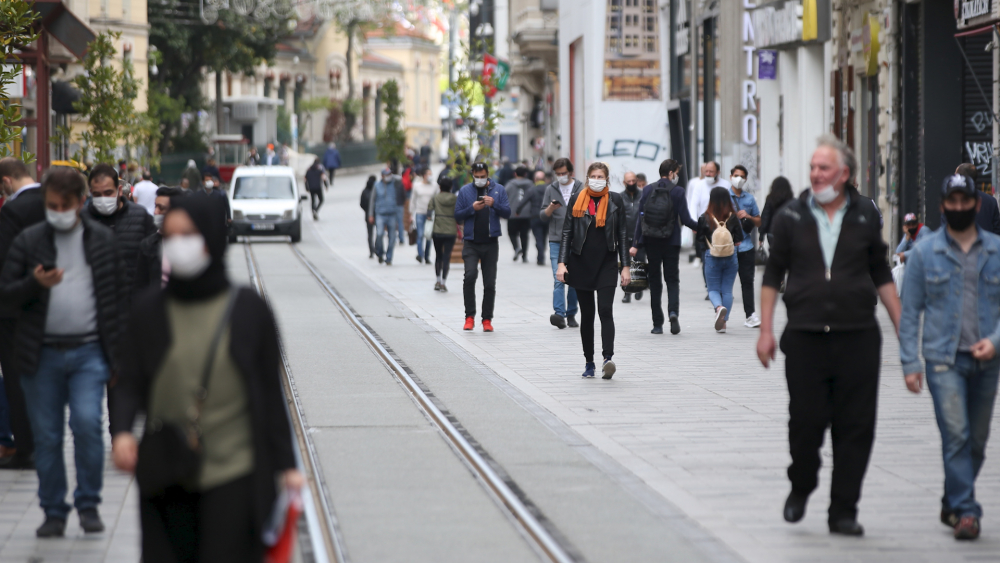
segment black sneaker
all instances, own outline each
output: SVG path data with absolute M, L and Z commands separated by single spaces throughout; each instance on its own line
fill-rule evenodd
M 629 293 L 625 293 L 621 301 L 623 303 L 630 303 L 631 301 L 631 294 Z
M 579 325 L 576 320 L 574 315 L 569 315 L 567 318 L 567 324 L 570 328 L 574 328 L 579 327 Z
M 422 263 L 423 261 L 423 260 L 419 255 L 417 256 L 416 257 L 417 262 L 418 260 L 418 263 Z
M 637 301 L 641 300 L 643 295 L 643 291 L 640 291 L 635 294 L 635 300 Z
M 43 538 L 48 538 L 63 537 L 65 532 L 66 520 L 53 517 L 46 517 L 45 521 L 40 527 L 36 529 L 36 537 Z
M 651 334 L 663 334 L 663 331 L 662 326 L 654 326 L 652 330 L 651 329 Z
M 670 325 L 670 331 L 672 335 L 678 334 L 681 330 L 678 319 L 677 315 L 671 315 L 669 319 Z
M 384 260 L 383 256 L 379 255 L 378 258 L 379 265 L 380 263 L 381 265 L 384 261 Z
M 515 255 L 514 253 L 513 261 L 515 261 L 516 262 L 520 256 L 522 252 L 521 250 L 515 250 Z
M 957 514 L 950 510 L 943 507 L 940 514 L 940 519 L 941 523 L 950 528 L 954 528 L 958 525 L 960 520 Z
M 79 509 L 78 514 L 81 526 L 85 533 L 96 533 L 105 531 L 105 527 L 96 508 L 80 510 Z
M 560 329 L 566 328 L 566 319 L 559 315 L 554 313 L 550 317 L 550 323 L 554 326 Z

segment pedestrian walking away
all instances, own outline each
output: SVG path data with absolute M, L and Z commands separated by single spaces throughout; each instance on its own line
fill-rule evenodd
M 153 219 L 157 232 L 142 240 L 139 247 L 139 255 L 137 267 L 136 292 L 141 291 L 149 287 L 165 287 L 171 266 L 163 259 L 162 248 L 162 228 L 165 215 L 169 210 L 172 198 L 186 197 L 185 192 L 178 187 L 162 187 L 157 190 Z
M 615 332 L 613 313 L 614 296 L 619 279 L 618 265 L 622 264 L 620 283 L 623 287 L 631 281 L 625 225 L 625 211 L 621 195 L 610 191 L 608 186 L 609 170 L 606 164 L 596 161 L 588 167 L 585 187 L 571 197 L 569 203 L 570 213 L 564 221 L 557 271 L 557 279 L 576 289 L 581 313 L 580 332 L 586 365 L 582 377 L 595 377 L 594 347 L 595 313 L 599 314 L 602 327 L 602 379 L 611 379 L 617 369 L 613 360 Z
M 737 255 L 744 310 L 746 317 L 744 326 L 748 328 L 758 328 L 761 323 L 760 319 L 755 310 L 754 293 L 754 280 L 756 268 L 756 248 L 751 234 L 754 228 L 759 226 L 761 222 L 760 212 L 757 205 L 755 197 L 742 189 L 745 185 L 748 175 L 747 169 L 741 165 L 737 165 L 731 170 L 730 183 L 730 194 L 745 235 L 737 247 Z
M 763 209 L 760 214 L 761 222 L 758 228 L 759 238 L 761 245 L 765 240 L 765 236 L 770 248 L 770 242 L 773 237 L 770 234 L 771 226 L 775 215 L 783 205 L 794 198 L 794 194 L 790 183 L 786 177 L 778 176 L 772 182 Z
M 502 236 L 500 218 L 508 218 L 511 213 L 505 190 L 489 177 L 489 169 L 487 163 L 477 162 L 472 165 L 473 182 L 462 187 L 457 196 L 454 216 L 457 221 L 463 221 L 463 248 L 462 253 L 465 269 L 463 288 L 465 308 L 465 319 L 464 330 L 473 330 L 475 324 L 476 306 L 476 281 L 481 267 L 483 279 L 483 297 L 481 313 L 483 332 L 492 332 L 496 289 L 497 264 L 499 257 L 498 237 Z
M 443 292 L 447 292 L 446 282 L 450 267 L 451 254 L 457 237 L 457 224 L 455 220 L 455 209 L 457 197 L 452 191 L 452 180 L 448 178 L 438 179 L 439 193 L 432 198 L 427 208 L 427 213 L 434 217 L 432 236 L 435 252 L 435 272 L 437 279 L 434 289 Z
M 156 192 L 159 187 L 151 181 L 151 175 L 149 171 L 144 170 L 142 173 L 142 180 L 133 186 L 132 193 L 132 197 L 134 202 L 144 208 L 150 215 L 154 214 Z
M 788 273 L 784 299 L 788 320 L 779 346 L 785 355 L 785 372 L 789 395 L 789 445 L 792 462 L 787 471 L 792 486 L 783 513 L 787 522 L 799 522 L 804 516 L 808 496 L 817 488 L 821 446 L 828 426 L 833 438 L 833 460 L 828 525 L 831 533 L 860 537 L 865 532 L 857 520 L 857 507 L 874 437 L 882 337 L 874 311 L 880 299 L 898 331 L 901 307 L 886 258 L 887 248 L 881 237 L 877 209 L 849 183 L 849 148 L 833 136 L 823 136 L 810 161 L 810 189 L 781 207 L 772 223 L 773 244 L 764 275 L 761 293 L 762 321 L 757 347 L 758 358 L 766 368 L 775 357 L 777 346 L 773 334 L 775 305 L 780 284 Z
M 528 215 L 534 216 L 533 208 L 522 207 L 521 204 L 526 198 L 533 185 L 527 177 L 529 170 L 524 165 L 514 168 L 514 178 L 505 185 L 505 189 L 512 211 L 511 216 L 508 220 L 508 234 L 514 250 L 514 262 L 520 257 L 525 264 L 528 260 L 527 254 L 528 243 L 531 227 L 531 220 Z
M 630 253 L 634 258 L 641 249 L 645 249 L 648 264 L 647 269 L 653 325 L 652 334 L 662 334 L 664 319 L 661 302 L 663 283 L 660 279 L 662 269 L 663 280 L 666 284 L 668 296 L 668 311 L 671 335 L 680 333 L 679 314 L 679 259 L 681 244 L 681 225 L 697 231 L 699 225 L 690 217 L 683 187 L 677 185 L 681 165 L 673 159 L 667 159 L 660 163 L 659 171 L 661 178 L 656 184 L 652 184 L 643 189 Z
M 171 268 L 167 288 L 146 291 L 136 298 L 131 314 L 137 329 L 127 332 L 121 351 L 120 371 L 111 418 L 113 431 L 112 456 L 117 468 L 137 475 L 143 561 L 149 563 L 183 561 L 262 561 L 264 528 L 281 488 L 299 490 L 305 480 L 296 468 L 291 432 L 279 376 L 280 352 L 275 320 L 266 303 L 251 288 L 235 288 L 227 281 L 225 264 L 226 230 L 214 220 L 222 203 L 208 198 L 177 198 L 165 217 L 163 249 Z M 146 422 L 141 447 L 131 432 L 138 413 L 144 413 Z M 185 441 L 170 448 L 169 433 L 192 437 L 198 453 Z M 188 465 L 171 452 L 188 452 L 195 462 Z
M 903 286 L 900 328 L 900 355 L 907 388 L 914 393 L 920 393 L 925 373 L 941 437 L 945 479 L 940 518 L 942 523 L 952 528 L 955 539 L 971 540 L 979 537 L 983 510 L 975 495 L 975 481 L 983 465 L 1000 372 L 1000 361 L 996 353 L 1000 343 L 1000 313 L 995 302 L 1000 286 L 1000 238 L 975 223 L 984 197 L 978 193 L 971 178 L 957 174 L 944 180 L 941 196 L 941 215 L 947 219 L 945 227 L 928 235 L 908 252 Z M 926 370 L 918 358 L 918 348 L 922 349 Z M 922 331 L 922 347 L 918 339 Z
M 82 212 L 87 188 L 86 179 L 73 168 L 53 168 L 45 175 L 41 187 L 45 204 L 46 221 L 24 229 L 14 240 L 0 275 L 0 297 L 18 308 L 14 369 L 19 373 L 35 442 L 35 462 L 38 479 L 38 494 L 46 521 L 35 531 L 38 537 L 62 537 L 71 507 L 66 501 L 67 481 L 63 455 L 66 407 L 70 411 L 69 425 L 73 435 L 77 487 L 72 498 L 85 534 L 105 530 L 99 515 L 105 454 L 102 427 L 102 405 L 105 387 L 112 372 L 118 338 L 125 326 L 125 270 L 114 233 Z M 148 218 L 145 210 L 136 206 L 137 211 Z
M 744 232 L 739 220 L 729 191 L 722 187 L 712 188 L 706 212 L 699 219 L 696 235 L 701 241 L 706 250 L 703 256 L 705 275 L 707 280 L 709 296 L 715 313 L 714 327 L 717 333 L 725 333 L 733 302 L 733 287 L 738 269 L 737 247 L 744 237 Z
M 636 175 L 630 171 L 623 175 L 624 190 L 621 194 L 625 211 L 625 221 L 627 244 L 628 249 L 632 247 L 641 194 L 638 185 L 638 181 Z M 635 260 L 639 262 L 646 262 L 645 250 L 641 250 L 635 255 Z M 632 299 L 633 294 L 625 292 L 621 303 L 630 303 Z M 642 300 L 643 291 L 635 292 L 635 300 Z
M 516 210 L 522 216 L 527 216 L 529 220 L 529 225 L 535 241 L 536 251 L 536 264 L 540 266 L 546 266 L 545 256 L 548 245 L 548 224 L 541 219 L 536 212 L 542 206 L 542 202 L 547 186 L 545 172 L 537 171 L 534 176 L 534 184 L 523 196 Z
M 413 185 L 409 202 L 411 220 L 416 231 L 417 249 L 416 261 L 430 265 L 431 236 L 425 237 L 425 223 L 428 217 L 428 206 L 440 190 L 439 186 L 433 183 L 431 171 L 429 167 L 420 169 Z
M 334 142 L 330 142 L 324 154 L 323 161 L 323 166 L 326 168 L 328 180 L 328 185 L 332 188 L 334 181 L 335 173 L 341 166 L 341 156 Z
M 374 222 L 369 220 L 370 212 L 373 213 L 371 209 L 372 199 L 372 195 L 377 178 L 372 174 L 367 179 L 365 187 L 362 192 L 360 198 L 360 206 L 365 215 L 365 221 L 369 254 L 369 258 L 374 258 L 376 254 L 374 236 L 375 227 Z
M 318 219 L 318 213 L 324 201 L 323 186 L 326 173 L 318 157 L 316 158 L 310 168 L 306 171 L 305 178 L 306 187 L 310 194 L 312 214 L 314 221 Z
M 560 158 L 553 164 L 556 180 L 547 186 L 542 198 L 539 215 L 540 220 L 549 226 L 549 254 L 553 278 L 553 306 L 554 312 L 550 317 L 550 323 L 560 329 L 579 326 L 575 318 L 578 310 L 578 297 L 575 289 L 564 284 L 557 275 L 563 228 L 567 212 L 567 204 L 571 197 L 582 189 L 583 184 L 572 177 L 573 165 L 568 158 Z
M 386 168 L 382 171 L 381 180 L 374 183 L 369 204 L 368 223 L 375 226 L 375 249 L 379 263 L 384 263 L 391 266 L 396 241 L 398 201 L 396 181 L 390 169 Z M 384 232 L 388 235 L 387 245 L 383 243 Z

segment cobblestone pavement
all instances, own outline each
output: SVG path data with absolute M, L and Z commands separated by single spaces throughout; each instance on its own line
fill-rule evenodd
M 634 474 L 750 562 L 801 561 L 1000 561 L 1000 530 L 991 526 L 991 507 L 1000 505 L 1000 467 L 988 455 L 976 494 L 985 507 L 984 535 L 978 542 L 958 544 L 937 520 L 943 477 L 940 456 L 940 441 L 928 392 L 913 397 L 903 386 L 896 341 L 885 313 L 879 312 L 884 338 L 877 437 L 858 516 L 868 532 L 864 539 L 831 537 L 826 528 L 831 452 L 827 440 L 819 490 L 812 496 L 805 521 L 793 526 L 781 520 L 781 507 L 790 487 L 784 472 L 790 460 L 787 450 L 787 396 L 781 355 L 771 370 L 762 369 L 754 354 L 757 330 L 744 328 L 739 285 L 727 334 L 716 334 L 697 265 L 681 264 L 681 335 L 652 336 L 648 297 L 628 305 L 615 301 L 617 375 L 610 381 L 580 379 L 583 363 L 578 331 L 551 327 L 551 268 L 536 265 L 533 245 L 527 263 L 513 262 L 509 237 L 502 237 L 494 334 L 463 331 L 462 264 L 453 264 L 446 294 L 435 292 L 433 266 L 417 263 L 415 246 L 398 246 L 391 268 L 369 259 L 364 240 L 363 214 L 357 203 L 364 177 L 339 176 L 317 223 L 307 220 L 303 237 L 319 237 L 344 262 L 413 312 L 421 321 L 440 331 Z M 778 319 L 785 319 L 779 304 Z

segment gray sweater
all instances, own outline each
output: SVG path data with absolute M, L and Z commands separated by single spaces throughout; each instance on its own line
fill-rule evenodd
M 539 218 L 544 222 L 549 223 L 549 242 L 561 242 L 563 226 L 567 210 L 567 200 L 563 198 L 560 184 L 556 181 L 547 186 L 544 192 L 540 207 Z M 553 199 L 562 205 L 553 211 L 551 217 L 547 214 L 545 210 Z M 583 185 L 580 181 L 574 179 L 573 187 L 571 192 L 571 196 L 579 191 Z
M 64 270 L 62 281 L 51 289 L 45 327 L 45 336 L 59 337 L 92 335 L 97 337 L 97 314 L 95 302 L 93 276 L 91 267 L 87 261 L 84 248 L 84 228 L 82 222 L 78 222 L 76 227 L 66 232 L 55 231 L 54 244 L 56 252 L 56 267 Z

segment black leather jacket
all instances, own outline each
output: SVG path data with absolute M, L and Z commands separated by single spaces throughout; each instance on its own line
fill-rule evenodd
M 618 251 L 620 264 L 625 265 L 630 264 L 626 234 L 626 219 L 623 201 L 619 193 L 609 191 L 609 202 L 606 219 L 605 234 L 609 251 Z M 586 214 L 581 217 L 573 217 L 572 211 L 580 192 L 572 195 L 567 205 L 566 218 L 563 224 L 563 228 L 559 256 L 559 263 L 566 263 L 570 249 L 577 255 L 581 254 L 588 230 L 593 217 Z

